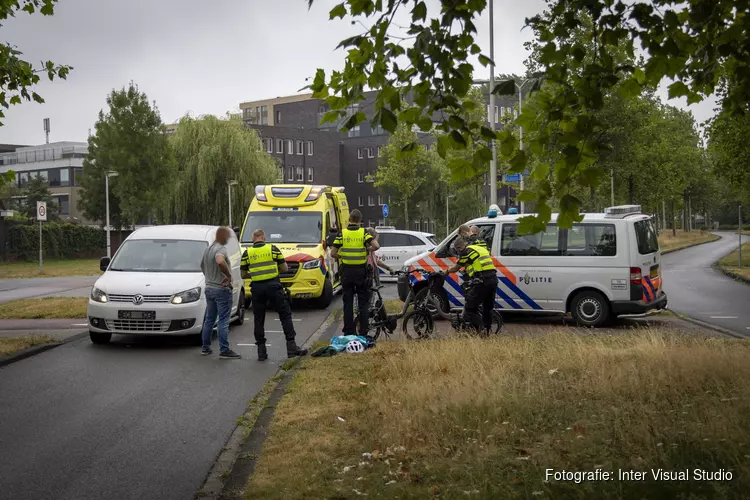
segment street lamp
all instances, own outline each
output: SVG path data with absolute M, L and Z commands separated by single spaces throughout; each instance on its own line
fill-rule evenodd
M 518 82 L 514 82 L 519 94 L 518 113 L 520 117 L 522 110 L 522 92 L 525 85 L 530 81 L 534 81 L 536 79 L 524 79 L 519 87 Z M 519 150 L 522 151 L 523 149 L 523 127 L 519 124 Z M 524 187 L 524 175 L 525 174 L 521 173 L 520 178 L 520 191 L 523 191 Z M 525 205 L 523 201 L 520 201 L 520 213 L 525 213 L 524 207 Z
M 107 257 L 111 259 L 111 250 L 110 227 L 110 218 L 109 195 L 109 181 L 110 177 L 115 177 L 119 175 L 116 171 L 108 171 L 105 176 L 105 192 L 106 214 L 106 228 L 107 250 Z
M 490 93 L 489 100 L 490 109 L 488 114 L 490 125 L 490 129 L 494 132 L 496 128 L 495 102 L 494 85 L 494 12 L 493 6 L 494 0 L 490 0 L 489 5 L 489 20 L 490 28 L 489 32 L 490 54 L 490 68 L 489 89 Z M 497 159 L 496 142 L 493 138 L 492 142 L 492 156 L 490 166 L 490 176 L 493 188 L 490 191 L 490 204 L 497 204 Z
M 236 185 L 239 183 L 235 180 L 231 180 L 227 182 L 228 188 L 228 199 L 229 213 L 228 217 L 229 223 L 229 228 L 233 230 L 232 221 L 232 197 L 231 199 L 232 186 Z

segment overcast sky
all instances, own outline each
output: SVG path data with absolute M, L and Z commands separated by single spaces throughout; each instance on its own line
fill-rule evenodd
M 8 20 L 0 30 L 2 40 L 15 44 L 29 61 L 51 60 L 74 67 L 67 80 L 41 83 L 36 89 L 46 100 L 45 104 L 27 103 L 11 107 L 0 130 L 0 143 L 39 144 L 44 143 L 43 118 L 51 118 L 51 141 L 73 140 L 83 141 L 94 124 L 109 92 L 133 80 L 158 106 L 165 123 L 175 122 L 186 113 L 220 115 L 238 108 L 240 102 L 297 93 L 319 66 L 329 71 L 343 67 L 344 53 L 334 50 L 339 41 L 358 31 L 347 20 L 328 21 L 328 10 L 342 0 L 316 0 L 310 11 L 305 0 L 60 0 L 52 17 L 20 13 L 18 18 Z M 523 28 L 525 18 L 542 11 L 543 0 L 495 0 L 495 45 L 497 73 L 523 73 L 523 60 L 528 56 L 522 44 L 531 38 L 530 30 Z M 478 43 L 489 53 L 489 15 L 476 22 L 480 29 Z M 713 102 L 690 107 L 698 121 L 702 122 L 713 114 Z M 478 66 L 475 78 L 488 77 L 483 67 Z

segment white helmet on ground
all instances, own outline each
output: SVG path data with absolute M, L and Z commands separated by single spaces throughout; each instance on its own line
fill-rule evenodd
M 347 343 L 346 348 L 346 352 L 351 353 L 360 353 L 364 351 L 365 350 L 365 346 L 364 345 L 361 341 L 357 340 L 352 340 Z

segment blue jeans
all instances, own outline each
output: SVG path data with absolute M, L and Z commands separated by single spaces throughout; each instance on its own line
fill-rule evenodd
M 230 313 L 232 302 L 232 290 L 228 288 L 206 288 L 205 292 L 207 304 L 202 333 L 202 341 L 203 349 L 207 349 L 211 348 L 212 332 L 218 314 L 218 335 L 220 352 L 225 352 L 229 350 L 228 336 L 228 332 Z

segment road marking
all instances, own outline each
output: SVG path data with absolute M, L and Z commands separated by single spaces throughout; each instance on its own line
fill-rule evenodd
M 71 324 L 71 326 L 88 326 L 88 323 L 84 323 L 82 324 Z
M 239 343 L 236 345 L 241 346 L 250 346 L 254 347 L 257 345 L 255 344 L 249 344 Z M 267 346 L 271 346 L 271 344 L 269 343 L 264 344 Z
M 737 319 L 737 316 L 710 316 L 711 319 Z
M 303 320 L 301 319 L 294 318 L 293 320 L 292 318 L 292 321 L 296 322 L 300 322 Z M 280 321 L 280 319 L 279 318 L 275 318 L 274 321 Z
M 267 334 L 268 333 L 283 333 L 283 331 L 269 330 L 265 330 Z

